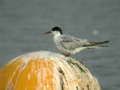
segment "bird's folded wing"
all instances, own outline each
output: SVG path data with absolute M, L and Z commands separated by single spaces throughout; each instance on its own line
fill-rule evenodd
M 88 42 L 84 40 L 74 37 L 68 36 L 62 36 L 61 38 L 61 42 L 60 43 L 62 46 L 63 47 L 66 49 L 72 50 L 83 46 L 84 44 L 88 44 Z

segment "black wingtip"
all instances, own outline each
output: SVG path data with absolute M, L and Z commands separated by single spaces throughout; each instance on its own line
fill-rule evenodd
M 111 41 L 107 40 L 105 41 L 103 42 L 105 43 L 109 43 Z

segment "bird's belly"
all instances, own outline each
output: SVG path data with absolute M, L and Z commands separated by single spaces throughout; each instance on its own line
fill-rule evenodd
M 73 55 L 80 52 L 81 51 L 86 49 L 86 47 L 82 47 L 73 49 L 69 50 L 71 49 L 66 49 L 62 47 L 58 46 L 57 47 L 61 52 L 65 54 L 69 54 Z

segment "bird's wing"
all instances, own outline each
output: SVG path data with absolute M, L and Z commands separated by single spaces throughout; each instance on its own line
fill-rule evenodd
M 72 50 L 80 47 L 86 44 L 87 44 L 89 43 L 85 40 L 84 40 L 74 37 L 66 35 L 62 35 L 64 36 L 61 36 L 61 40 L 60 43 L 62 46 L 63 47 L 66 49 Z

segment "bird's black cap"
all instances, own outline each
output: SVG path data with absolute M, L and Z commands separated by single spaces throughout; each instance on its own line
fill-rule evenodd
M 56 26 L 52 28 L 52 31 L 57 31 L 61 33 L 59 34 L 63 34 L 63 32 L 61 28 L 57 26 Z

